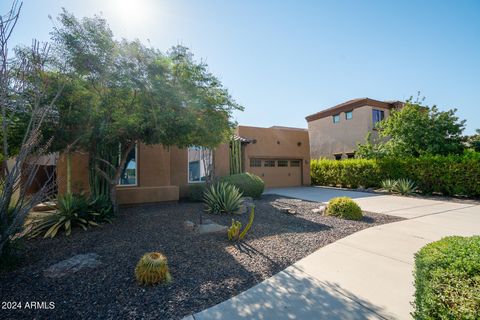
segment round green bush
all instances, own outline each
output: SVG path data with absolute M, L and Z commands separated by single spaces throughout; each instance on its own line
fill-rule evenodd
M 242 192 L 245 197 L 259 198 L 262 194 L 265 188 L 265 184 L 263 180 L 259 177 L 253 174 L 249 173 L 242 173 L 240 174 L 235 174 L 227 176 L 220 178 L 220 182 L 226 182 L 235 186 Z
M 350 198 L 346 197 L 338 197 L 330 200 L 327 206 L 325 213 L 326 215 L 333 216 L 345 219 L 352 220 L 361 220 L 363 217 L 361 208 Z
M 465 237 L 451 236 L 429 244 L 425 246 L 415 254 L 415 297 L 413 318 L 418 319 L 478 319 L 480 312 L 480 236 Z

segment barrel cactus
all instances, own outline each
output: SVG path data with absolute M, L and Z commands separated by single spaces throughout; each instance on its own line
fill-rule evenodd
M 135 269 L 135 275 L 138 282 L 143 285 L 154 285 L 160 283 L 171 282 L 171 277 L 167 263 L 167 259 L 162 253 L 156 252 L 152 252 L 146 254 L 142 256 Z

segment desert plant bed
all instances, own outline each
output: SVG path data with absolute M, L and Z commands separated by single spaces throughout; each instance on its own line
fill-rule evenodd
M 355 232 L 372 226 L 402 220 L 395 217 L 364 212 L 364 218 L 360 221 L 352 221 L 326 216 L 313 212 L 321 204 L 269 195 L 255 201 L 255 220 L 244 240 L 238 243 L 229 242 L 226 233 L 210 234 L 200 234 L 185 227 L 185 220 L 197 222 L 203 204 L 185 202 L 124 208 L 112 223 L 85 231 L 76 229 L 68 238 L 63 233 L 52 239 L 35 238 L 24 242 L 25 256 L 16 270 L 0 274 L 2 300 L 23 302 L 38 301 L 55 302 L 55 308 L 48 310 L 1 310 L 2 318 L 27 319 L 56 319 L 60 318 L 105 319 L 178 319 L 212 306 L 238 294 L 280 271 L 319 248 Z M 140 286 L 135 279 L 135 266 L 144 253 L 160 251 L 167 257 L 172 281 L 154 286 Z M 92 269 L 57 278 L 45 277 L 44 270 L 56 263 L 76 255 L 89 253 L 97 254 L 101 264 Z M 232 215 L 204 215 L 204 217 L 226 226 L 231 224 Z M 246 223 L 249 214 L 234 217 Z M 277 208 L 289 207 L 294 214 Z

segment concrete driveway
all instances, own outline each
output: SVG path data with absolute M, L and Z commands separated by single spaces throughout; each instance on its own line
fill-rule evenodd
M 307 188 L 293 188 L 271 189 L 266 192 L 308 200 L 323 202 L 335 196 L 351 196 L 365 210 L 393 215 L 407 218 L 407 220 L 365 229 L 324 247 L 270 278 L 250 289 L 227 301 L 189 317 L 191 319 L 369 319 L 411 319 L 410 313 L 413 309 L 411 303 L 414 294 L 413 277 L 414 253 L 426 244 L 450 235 L 459 235 L 466 236 L 480 234 L 480 205 L 473 203 L 458 203 L 348 191 L 326 188 L 309 187 Z
M 309 201 L 327 203 L 331 198 L 345 196 L 354 199 L 364 211 L 387 214 L 407 218 L 413 218 L 431 214 L 440 213 L 471 206 L 470 204 L 456 203 L 445 201 L 425 199 L 414 197 L 406 197 L 354 191 L 335 188 L 319 187 L 292 187 L 288 188 L 271 188 L 266 190 L 264 194 L 275 194 L 283 196 L 301 199 Z

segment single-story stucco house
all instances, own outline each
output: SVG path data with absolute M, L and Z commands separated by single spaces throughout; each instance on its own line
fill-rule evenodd
M 206 160 L 200 156 L 202 149 L 195 147 L 184 149 L 159 145 L 148 146 L 143 144 L 138 144 L 134 151 L 130 154 L 128 161 L 117 188 L 118 200 L 119 204 L 128 204 L 149 203 L 167 201 L 175 201 L 187 195 L 189 186 L 193 184 L 202 183 L 205 175 L 204 169 Z M 267 187 L 310 185 L 310 156 L 308 130 L 304 129 L 283 127 L 264 128 L 245 126 L 239 126 L 236 131 L 236 135 L 241 141 L 242 169 L 246 172 L 250 172 L 259 176 L 264 180 Z M 88 167 L 89 157 L 87 153 L 75 152 L 72 158 L 72 188 L 74 192 L 89 192 L 89 171 Z M 229 144 L 223 144 L 215 149 L 212 163 L 215 176 L 219 177 L 229 175 L 230 171 Z M 57 165 L 58 189 L 59 194 L 64 194 L 66 190 L 66 159 L 65 155 L 60 155 Z

